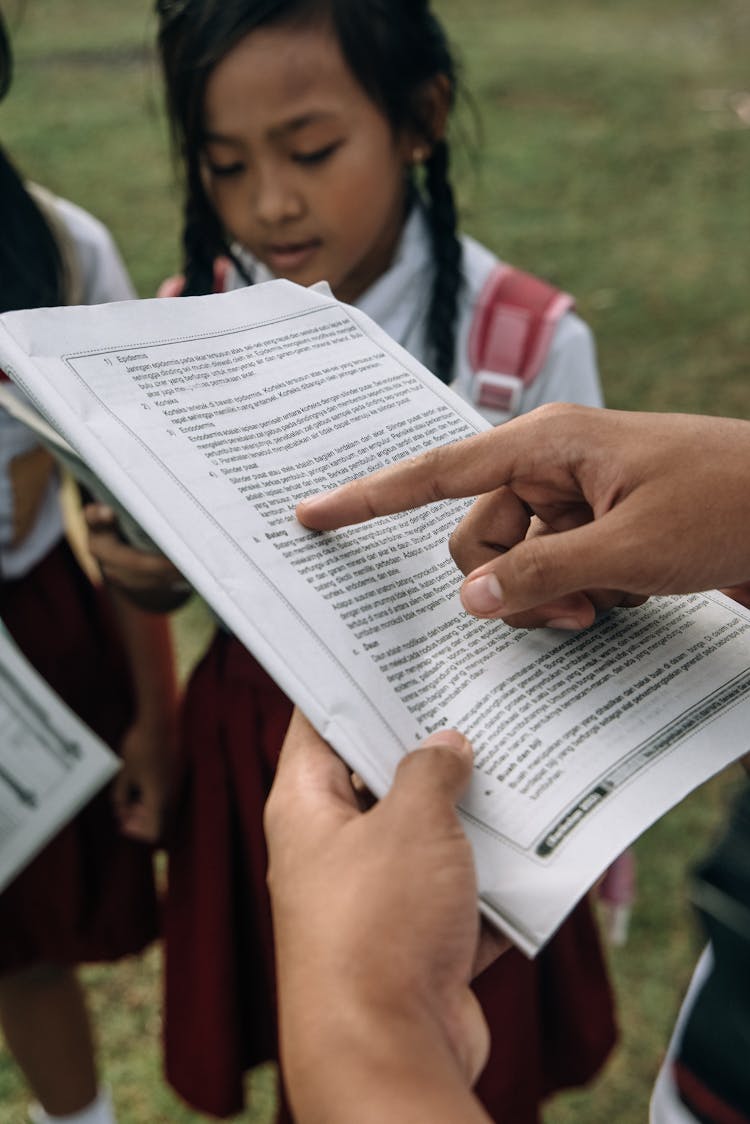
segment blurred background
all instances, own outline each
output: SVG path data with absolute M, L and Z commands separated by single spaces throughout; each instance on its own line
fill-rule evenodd
M 454 133 L 456 174 L 464 228 L 512 263 L 545 276 L 576 295 L 580 312 L 594 329 L 608 405 L 622 408 L 750 415 L 750 1 L 739 0 L 519 0 L 435 0 L 460 52 L 466 93 Z M 16 48 L 14 90 L 0 109 L 0 140 L 28 176 L 89 209 L 113 230 L 140 293 L 147 297 L 179 263 L 179 209 L 152 47 L 155 31 L 151 0 L 1 0 Z M 733 769 L 695 794 L 643 837 L 637 845 L 639 892 L 627 945 L 610 953 L 619 1002 L 622 1041 L 604 1074 L 589 1091 L 558 1099 L 546 1111 L 545 1124 L 641 1124 L 646 1120 L 649 1091 L 701 939 L 686 904 L 685 885 L 691 864 L 710 845 L 740 775 Z M 87 971 L 99 1033 L 103 1068 L 114 1092 L 121 1124 L 199 1121 L 174 1098 L 161 1079 L 159 949 L 140 959 Z M 0 1124 L 24 1122 L 28 1097 L 0 1044 Z M 199 652 L 206 628 L 201 606 L 193 603 L 174 620 L 183 674 Z M 272 1118 L 275 1079 L 268 1069 L 254 1076 L 255 1108 L 240 1119 L 259 1124 Z

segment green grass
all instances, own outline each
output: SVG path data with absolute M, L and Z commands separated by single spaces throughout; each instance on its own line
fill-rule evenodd
M 577 294 L 579 309 L 595 330 L 607 399 L 612 406 L 750 415 L 750 207 L 749 55 L 750 8 L 741 0 L 508 0 L 441 0 L 437 5 L 460 46 L 465 80 L 483 119 L 480 137 L 456 153 L 464 227 L 516 264 L 543 274 Z M 149 295 L 178 261 L 179 204 L 169 160 L 157 75 L 150 48 L 154 30 L 150 0 L 9 0 L 18 70 L 11 98 L 0 107 L 0 137 L 28 174 L 92 210 L 113 229 L 141 294 Z M 638 844 L 640 894 L 629 945 L 611 954 L 622 1025 L 622 1045 L 594 1089 L 559 1099 L 546 1113 L 547 1124 L 643 1124 L 652 1079 L 699 942 L 685 903 L 686 871 L 714 834 L 738 775 L 732 773 L 704 787 L 656 826 Z M 159 955 L 156 949 L 143 959 L 87 971 L 107 1079 L 112 1083 L 122 1124 L 186 1124 L 199 1118 L 180 1106 L 161 1080 L 159 1053 Z M 25 1091 L 7 1055 L 0 1050 L 0 1124 L 23 1121 Z M 181 613 L 177 627 L 183 672 L 198 650 L 206 623 L 198 606 Z M 273 1074 L 259 1075 L 257 1107 L 244 1118 L 259 1124 L 273 1111 Z M 472 114 L 465 103 L 456 134 L 472 134 Z

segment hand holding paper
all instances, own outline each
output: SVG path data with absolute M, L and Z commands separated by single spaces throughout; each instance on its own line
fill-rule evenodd
M 468 1086 L 474 1082 L 485 1064 L 490 1041 L 478 1001 L 469 988 L 479 937 L 473 855 L 454 807 L 471 778 L 471 746 L 456 730 L 437 733 L 401 762 L 388 795 L 369 811 L 361 813 L 346 769 L 297 710 L 282 750 L 276 780 L 266 808 L 265 821 L 269 850 L 269 876 L 278 960 L 284 1064 L 314 1080 L 313 1072 L 325 1058 L 315 1058 L 317 1044 L 343 1025 L 347 1029 L 339 1049 L 349 1050 L 361 1027 L 371 1050 L 383 1016 L 387 1034 L 398 1033 L 408 1020 L 391 1018 L 393 1011 L 409 1011 L 406 1055 L 425 1039 Z M 314 1037 L 303 1033 L 311 1010 L 315 1010 L 320 1029 Z M 409 972 L 409 990 L 404 992 L 404 964 Z M 393 934 L 398 933 L 398 953 L 393 948 Z

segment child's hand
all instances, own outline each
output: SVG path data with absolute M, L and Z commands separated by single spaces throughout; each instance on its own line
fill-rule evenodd
M 183 274 L 173 275 L 165 279 L 158 287 L 156 294 L 157 298 L 173 298 L 181 296 L 185 283 L 184 275 Z
M 159 725 L 138 719 L 127 732 L 120 746 L 123 766 L 113 785 L 113 802 L 116 816 L 122 833 L 132 839 L 154 844 L 161 838 L 172 791 L 176 743 L 176 727 Z
M 120 535 L 115 514 L 107 505 L 96 503 L 85 506 L 84 513 L 89 532 L 88 541 L 90 550 L 108 584 L 121 591 L 142 608 L 157 611 L 169 611 L 183 603 L 190 591 L 181 573 L 165 556 L 140 550 L 125 543 Z

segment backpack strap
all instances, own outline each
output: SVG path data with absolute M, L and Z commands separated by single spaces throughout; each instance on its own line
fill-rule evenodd
M 469 359 L 474 372 L 473 401 L 475 405 L 505 413 L 510 417 L 517 413 L 523 389 L 532 384 L 545 362 L 558 321 L 574 306 L 574 298 L 569 294 L 532 275 L 501 263 L 494 268 L 480 294 L 469 335 Z

